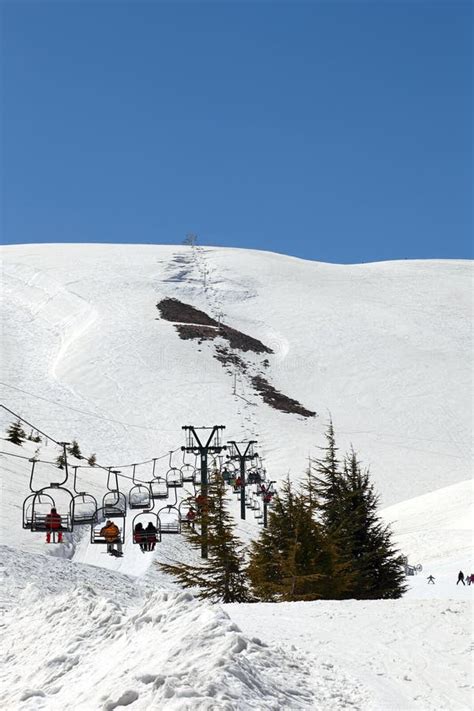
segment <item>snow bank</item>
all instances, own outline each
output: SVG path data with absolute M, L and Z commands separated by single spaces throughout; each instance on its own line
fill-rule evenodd
M 345 677 L 314 679 L 310 662 L 306 656 L 288 648 L 284 650 L 245 636 L 222 609 L 196 602 L 190 594 L 146 591 L 132 601 L 122 587 L 125 581 L 115 574 L 91 568 L 89 575 L 73 563 L 44 557 L 25 589 L 17 565 L 23 559 L 20 553 L 9 550 L 7 560 L 8 566 L 18 583 L 14 604 L 4 617 L 3 644 L 6 653 L 0 702 L 3 708 L 55 711 L 67 707 L 80 711 L 110 711 L 123 705 L 136 709 L 164 709 L 168 710 L 205 709 L 312 709 L 326 708 L 324 701 L 332 691 L 343 706 L 353 706 Z M 56 581 L 56 590 L 43 586 L 42 567 L 51 567 L 49 578 Z

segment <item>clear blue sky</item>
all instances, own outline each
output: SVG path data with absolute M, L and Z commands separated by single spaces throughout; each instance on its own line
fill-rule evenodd
M 2 3 L 3 127 L 2 230 L 5 243 L 46 242 L 180 243 L 188 232 L 197 233 L 201 243 L 272 250 L 323 261 L 356 262 L 400 258 L 465 258 L 471 256 L 472 11 L 470 2 L 432 0 L 289 2 L 59 2 L 23 1 Z

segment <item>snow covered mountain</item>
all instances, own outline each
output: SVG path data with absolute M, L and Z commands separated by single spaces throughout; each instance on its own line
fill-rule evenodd
M 1 707 L 21 711 L 45 710 L 108 711 L 126 706 L 133 710 L 224 711 L 351 708 L 366 711 L 469 709 L 473 697 L 470 661 L 473 587 L 455 586 L 457 570 L 472 571 L 472 483 L 470 479 L 471 397 L 471 305 L 472 265 L 465 262 L 403 262 L 345 266 L 314 263 L 273 254 L 242 250 L 161 246 L 29 245 L 4 248 L 2 267 L 3 300 L 1 401 L 58 440 L 77 438 L 84 454 L 96 453 L 100 464 L 117 466 L 130 477 L 133 464 L 173 451 L 183 444 L 182 424 L 225 424 L 227 439 L 255 438 L 272 479 L 302 476 L 309 456 L 317 453 L 330 411 L 341 450 L 353 443 L 372 473 L 399 545 L 413 563 L 422 563 L 424 573 L 409 579 L 409 591 L 402 601 L 357 601 L 213 606 L 197 603 L 152 563 L 193 557 L 180 536 L 165 537 L 153 554 L 143 555 L 130 539 L 131 515 L 122 560 L 107 555 L 103 547 L 90 545 L 89 526 L 77 526 L 61 546 L 45 546 L 43 534 L 21 529 L 21 509 L 37 444 L 25 442 L 21 448 L 1 439 L 2 495 L 0 517 L 0 605 L 6 616 L 3 640 L 7 653 L 0 693 Z M 57 447 L 42 442 L 34 482 L 49 483 Z M 79 469 L 81 487 L 100 498 L 106 479 L 103 469 Z M 247 541 L 259 531 L 254 517 L 239 523 L 239 536 Z M 150 479 L 151 463 L 137 466 L 139 476 Z M 157 474 L 169 468 L 167 456 L 157 462 Z M 0 423 L 2 433 L 12 417 L 3 412 Z M 426 585 L 427 573 L 435 574 L 436 585 Z
M 342 451 L 352 443 L 370 468 L 385 506 L 464 480 L 470 476 L 471 390 L 471 306 L 472 264 L 461 261 L 394 262 L 348 266 L 317 263 L 270 253 L 245 250 L 180 246 L 28 245 L 4 247 L 2 264 L 3 324 L 2 400 L 60 439 L 77 438 L 85 452 L 94 451 L 105 466 L 142 461 L 182 445 L 181 425 L 226 424 L 228 439 L 256 438 L 272 479 L 303 474 L 308 455 L 316 453 L 330 411 Z M 156 304 L 171 298 L 201 310 L 207 317 L 263 344 L 265 351 L 243 350 L 218 333 L 217 337 L 181 338 L 173 322 L 162 318 Z M 301 416 L 276 409 L 262 398 L 261 381 L 317 416 Z

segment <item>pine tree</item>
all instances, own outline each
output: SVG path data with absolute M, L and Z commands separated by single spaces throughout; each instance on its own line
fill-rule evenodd
M 405 592 L 404 573 L 401 554 L 393 547 L 391 529 L 381 521 L 377 513 L 378 497 L 370 480 L 369 472 L 362 470 L 353 448 L 344 460 L 343 485 L 344 494 L 341 502 L 342 516 L 339 534 L 344 543 L 345 554 L 353 577 L 350 592 L 352 598 L 360 599 L 399 598 Z
M 56 459 L 55 461 L 56 465 L 59 469 L 64 469 L 65 465 L 65 457 L 63 453 L 60 453 Z
M 305 494 L 295 492 L 289 480 L 287 480 L 276 498 L 273 510 L 269 514 L 269 527 L 262 531 L 259 539 L 252 543 L 248 572 L 252 585 L 252 589 L 256 597 L 266 601 L 289 600 L 310 600 L 342 597 L 348 585 L 348 579 L 344 574 L 347 566 L 338 559 L 337 551 L 332 541 L 325 533 L 320 523 L 315 519 L 313 510 L 309 504 Z
M 21 445 L 26 438 L 26 434 L 22 426 L 20 418 L 18 419 L 10 425 L 7 430 L 7 440 L 11 442 L 16 445 Z
M 313 506 L 318 510 L 321 522 L 330 535 L 334 535 L 337 530 L 340 520 L 340 513 L 338 509 L 341 493 L 341 478 L 337 456 L 337 450 L 332 419 L 330 419 L 325 434 L 327 443 L 325 447 L 319 447 L 325 453 L 322 458 L 313 460 L 310 464 L 309 480 L 313 497 L 316 493 L 317 504 Z
M 70 455 L 78 459 L 83 459 L 77 440 L 73 440 L 71 444 L 69 446 L 67 450 Z
M 93 454 L 91 454 L 87 460 L 87 462 L 90 467 L 94 467 L 96 464 L 96 456 L 94 452 Z
M 200 525 L 204 516 L 207 518 L 208 530 L 207 529 L 208 558 L 202 561 L 201 565 L 193 565 L 182 563 L 168 564 L 158 563 L 161 569 L 177 578 L 185 588 L 199 588 L 198 598 L 224 602 L 243 602 L 249 599 L 245 575 L 243 568 L 243 556 L 242 547 L 234 532 L 235 527 L 227 510 L 227 500 L 225 496 L 225 485 L 220 477 L 215 477 L 209 485 L 207 502 L 200 506 L 194 525 L 185 534 L 188 540 L 194 548 L 200 549 L 202 541 Z

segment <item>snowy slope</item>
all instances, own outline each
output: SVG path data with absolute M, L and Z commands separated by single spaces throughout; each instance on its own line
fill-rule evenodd
M 182 424 L 226 424 L 228 438 L 257 437 L 272 478 L 302 475 L 308 454 L 317 452 L 328 411 L 332 413 L 342 450 L 352 442 L 371 469 L 385 506 L 467 479 L 470 475 L 471 389 L 470 289 L 472 282 L 472 264 L 463 261 L 399 262 L 348 266 L 315 263 L 275 254 L 245 250 L 165 246 L 63 245 L 24 245 L 3 248 L 3 350 L 1 398 L 59 439 L 77 437 L 86 452 L 96 451 L 105 466 L 144 460 L 182 445 Z M 270 409 L 239 375 L 236 396 L 232 394 L 233 378 L 214 357 L 213 342 L 180 341 L 172 324 L 158 318 L 156 303 L 165 297 L 176 297 L 199 308 L 261 341 L 273 350 L 267 376 L 275 387 L 321 416 L 307 419 Z
M 397 541 L 412 563 L 423 563 L 423 573 L 411 579 L 407 599 L 392 601 L 232 605 L 223 609 L 198 603 L 152 563 L 194 558 L 180 537 L 165 537 L 154 553 L 144 555 L 131 541 L 132 514 L 127 515 L 125 557 L 116 560 L 89 542 L 89 526 L 78 526 L 62 546 L 45 546 L 43 534 L 21 530 L 21 506 L 28 489 L 30 461 L 38 445 L 26 441 L 21 448 L 0 440 L 1 494 L 0 539 L 1 608 L 5 611 L 2 640 L 6 653 L 0 696 L 1 707 L 21 711 L 39 710 L 110 711 L 116 708 L 171 710 L 320 709 L 459 711 L 472 708 L 471 637 L 473 588 L 454 585 L 458 568 L 468 573 L 472 564 L 472 482 L 469 478 L 471 358 L 469 333 L 471 266 L 463 262 L 411 262 L 348 266 L 317 264 L 277 255 L 239 250 L 89 245 L 36 245 L 4 249 L 2 271 L 4 306 L 1 399 L 59 440 L 77 438 L 85 454 L 95 451 L 103 465 L 117 465 L 129 478 L 131 465 L 183 445 L 181 424 L 226 424 L 229 439 L 256 435 L 272 478 L 302 475 L 308 455 L 321 443 L 327 410 L 331 410 L 342 449 L 352 441 L 372 471 Z M 239 374 L 234 397 L 233 378 L 215 358 L 213 342 L 182 341 L 170 323 L 159 319 L 156 302 L 169 295 L 196 306 L 273 348 L 267 377 L 276 388 L 322 415 L 310 420 L 270 409 Z M 35 485 L 57 481 L 62 472 L 51 465 L 58 453 L 57 446 L 41 444 Z M 105 490 L 106 474 L 72 459 L 79 468 L 80 487 L 101 498 Z M 259 531 L 251 513 L 238 531 L 246 542 Z M 166 456 L 157 463 L 157 473 L 164 473 L 170 464 Z M 150 478 L 150 464 L 137 467 L 140 477 Z M 429 572 L 436 576 L 436 586 L 426 585 Z M 121 477 L 121 485 L 126 493 L 132 481 Z M 2 415 L 0 430 L 12 419 Z

